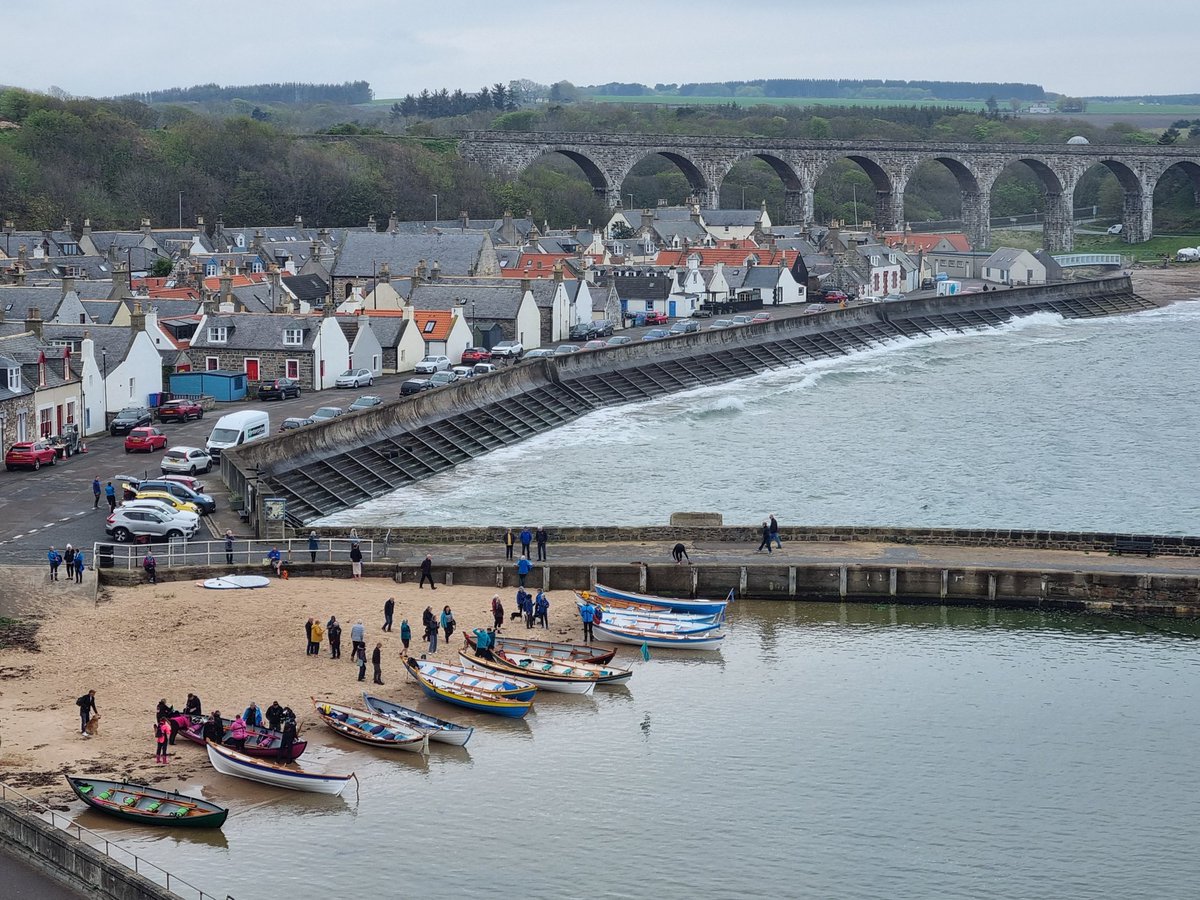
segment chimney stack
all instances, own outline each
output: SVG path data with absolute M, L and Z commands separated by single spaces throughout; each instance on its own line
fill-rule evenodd
M 61 282 L 61 293 L 64 298 L 75 289 L 75 278 L 72 276 L 64 276 Z
M 143 217 L 141 220 L 141 234 L 148 236 L 151 234 L 151 220 L 147 217 Z
M 375 217 L 372 213 L 368 218 L 367 227 L 370 232 L 375 233 L 378 231 L 377 224 Z
M 470 220 L 467 211 L 463 210 L 459 214 L 459 220 L 460 228 L 465 231 L 470 227 Z
M 146 317 L 141 305 L 140 300 L 135 300 L 132 309 L 130 317 L 130 326 L 133 333 L 144 331 L 145 327 Z
M 74 237 L 73 232 L 73 225 L 70 219 L 64 219 L 62 230 L 68 237 Z
M 424 259 L 420 259 L 416 269 L 416 277 L 423 280 L 427 278 L 428 272 L 426 265 L 426 261 Z
M 553 270 L 553 280 L 560 284 L 564 281 L 564 269 L 562 261 L 559 260 L 554 263 Z
M 389 217 L 387 229 L 388 233 L 398 233 L 399 220 L 396 211 L 393 210 Z
M 224 271 L 219 277 L 219 304 L 233 303 L 232 284 L 233 276 L 228 271 Z
M 297 214 L 294 219 L 294 227 L 298 229 L 303 229 L 303 220 L 301 215 Z
M 441 271 L 440 263 L 435 259 L 433 262 L 430 272 L 430 280 L 435 282 L 440 279 Z
M 527 293 L 532 291 L 532 280 L 528 278 L 521 278 L 520 281 L 520 286 L 523 294 Z
M 40 311 L 37 307 L 29 307 L 24 324 L 25 331 L 34 333 L 40 341 L 43 336 L 43 322 Z
M 643 210 L 641 213 L 641 229 L 648 230 L 652 228 L 655 218 L 654 212 L 647 210 Z

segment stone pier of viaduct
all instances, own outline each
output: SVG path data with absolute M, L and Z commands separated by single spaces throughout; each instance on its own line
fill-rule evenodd
M 889 231 L 904 227 L 904 188 L 917 166 L 928 159 L 941 163 L 955 176 L 961 193 L 964 227 L 976 247 L 989 247 L 990 193 L 997 178 L 1014 161 L 1028 166 L 1037 176 L 1045 199 L 1044 246 L 1056 253 L 1073 248 L 1073 194 L 1081 178 L 1092 166 L 1103 165 L 1113 172 L 1124 192 L 1123 233 L 1128 243 L 1146 242 L 1153 234 L 1153 190 L 1166 171 L 1180 165 L 1191 179 L 1196 200 L 1200 204 L 1200 148 L 1132 145 L 946 143 L 906 141 L 835 141 L 670 135 L 539 132 L 467 132 L 459 144 L 460 154 L 493 174 L 515 176 L 545 154 L 562 154 L 577 163 L 595 190 L 612 208 L 620 207 L 622 183 L 633 167 L 645 157 L 657 154 L 669 159 L 684 173 L 703 208 L 718 208 L 721 184 L 735 164 L 751 157 L 763 160 L 778 174 L 786 189 L 784 224 L 806 226 L 813 222 L 813 197 L 816 180 L 827 167 L 839 159 L 850 159 L 865 171 L 875 186 L 876 224 Z

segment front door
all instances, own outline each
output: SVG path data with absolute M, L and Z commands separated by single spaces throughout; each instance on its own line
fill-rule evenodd
M 670 300 L 668 306 L 668 316 L 672 318 L 677 317 L 677 301 L 673 300 Z
M 245 359 L 245 371 L 248 381 L 255 382 L 259 380 L 259 359 Z

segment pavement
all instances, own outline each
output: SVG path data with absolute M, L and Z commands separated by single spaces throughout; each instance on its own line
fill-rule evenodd
M 71 889 L 37 869 L 18 856 L 0 849 L 0 881 L 3 885 L 0 894 L 7 900 L 81 900 L 88 895 Z

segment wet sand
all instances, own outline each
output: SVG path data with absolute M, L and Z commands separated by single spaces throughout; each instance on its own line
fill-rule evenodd
M 494 588 L 441 585 L 436 591 L 376 580 L 294 579 L 257 590 L 206 590 L 188 581 L 103 590 L 99 605 L 75 605 L 48 611 L 37 635 L 40 653 L 17 647 L 0 650 L 0 779 L 36 794 L 62 796 L 61 773 L 76 772 L 153 782 L 186 778 L 209 766 L 203 752 L 182 737 L 167 766 L 154 763 L 153 715 L 160 698 L 181 709 L 189 691 L 199 695 L 206 713 L 216 708 L 228 719 L 254 701 L 264 708 L 276 699 L 296 712 L 301 736 L 318 744 L 337 740 L 314 715 L 310 696 L 361 706 L 363 688 L 412 706 L 424 696 L 402 672 L 400 622 L 406 617 L 413 631 L 412 652 L 425 653 L 420 615 L 428 604 L 438 613 L 449 604 L 458 626 L 448 646 L 440 639 L 435 659 L 457 662 L 463 631 L 492 625 L 490 606 Z M 499 592 L 506 611 L 503 631 L 564 640 L 582 637 L 571 592 L 550 592 L 550 628 L 527 631 L 522 623 L 507 618 L 515 609 L 515 588 Z M 334 614 L 343 627 L 341 660 L 330 659 L 327 639 L 318 658 L 306 656 L 304 624 L 311 617 L 325 623 Z M 381 642 L 383 687 L 373 686 L 369 661 L 365 683 L 357 682 L 357 665 L 350 661 L 351 626 L 362 620 L 369 652 Z M 82 738 L 75 699 L 93 687 L 101 716 L 97 736 Z M 383 604 L 390 595 L 396 599 L 393 632 L 382 632 Z

